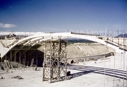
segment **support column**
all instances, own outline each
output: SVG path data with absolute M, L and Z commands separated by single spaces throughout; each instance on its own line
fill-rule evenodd
M 26 63 L 26 53 L 24 53 L 23 60 L 23 64 L 25 67 Z
M 52 83 L 53 76 L 53 72 L 52 61 L 52 41 L 48 42 L 50 43 L 50 61 L 49 59 L 50 67 L 49 65 L 50 71 L 50 75 L 49 82 Z
M 38 52 L 36 50 L 36 66 L 38 66 L 38 58 L 37 54 Z
M 10 52 L 10 62 L 9 60 L 10 64 L 10 68 L 13 68 L 12 61 L 12 49 Z
M 15 53 L 14 58 L 15 63 L 16 61 L 16 50 L 13 51 L 15 52 L 14 55 Z
M 59 81 L 64 80 L 67 78 L 67 64 L 66 66 L 67 62 L 66 57 L 67 56 L 66 53 L 66 42 L 64 41 L 59 40 L 57 41 L 46 41 L 45 44 L 44 55 L 43 70 L 43 81 L 48 81 L 48 79 L 50 83 Z
M 58 57 L 57 61 L 58 67 L 57 65 L 58 69 L 58 79 L 56 80 L 60 81 L 60 61 L 61 49 L 61 40 L 59 40 L 58 43 Z
M 19 64 L 21 64 L 21 51 L 19 51 Z
M 12 61 L 12 49 L 10 52 L 10 61 Z

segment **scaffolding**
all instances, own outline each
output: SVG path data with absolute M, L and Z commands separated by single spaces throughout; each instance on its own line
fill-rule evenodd
M 54 82 L 63 81 L 61 80 L 66 80 L 67 78 L 67 61 L 66 57 L 67 57 L 66 47 L 67 43 L 66 42 L 61 40 L 60 38 L 59 40 L 55 41 L 50 41 L 52 40 L 43 42 L 45 43 L 44 54 L 43 70 L 42 82 L 43 81 L 49 81 L 50 83 Z

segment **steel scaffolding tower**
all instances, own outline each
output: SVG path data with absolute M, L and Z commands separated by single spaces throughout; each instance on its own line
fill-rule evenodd
M 67 43 L 66 42 L 61 40 L 60 38 L 59 40 L 55 41 L 45 41 L 44 55 L 43 70 L 43 75 L 42 80 L 45 81 L 49 81 L 50 83 L 59 81 L 64 80 L 68 79 L 67 78 L 67 61 L 66 57 L 67 57 L 66 47 Z

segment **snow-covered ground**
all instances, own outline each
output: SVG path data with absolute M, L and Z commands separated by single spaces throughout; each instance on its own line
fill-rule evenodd
M 33 68 L 30 67 L 26 68 L 21 68 L 14 70 L 14 69 L 9 71 L 8 73 L 5 73 L 5 71 L 0 71 L 0 78 L 2 77 L 5 79 L 0 79 L 0 87 L 126 87 L 125 85 L 127 82 L 127 81 L 123 79 L 126 79 L 127 74 L 126 70 L 127 62 L 126 64 L 127 58 L 127 54 L 124 58 L 123 54 L 118 54 L 118 53 L 114 55 L 116 56 L 111 56 L 107 58 L 100 59 L 97 61 L 89 61 L 77 64 L 74 64 L 70 66 L 68 66 L 68 71 L 71 71 L 72 77 L 70 80 L 60 81 L 61 82 L 50 83 L 47 81 L 42 82 L 42 68 L 40 68 L 40 71 L 34 71 Z M 16 76 L 21 76 L 23 79 L 12 78 Z M 124 85 L 124 86 L 121 85 L 125 84 Z

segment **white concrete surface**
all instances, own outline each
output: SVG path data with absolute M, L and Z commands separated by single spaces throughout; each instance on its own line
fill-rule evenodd
M 36 43 L 41 41 L 39 40 L 43 41 L 43 39 L 46 40 L 52 40 L 52 38 L 59 39 L 59 38 L 63 39 L 68 38 L 78 38 L 85 39 L 97 42 L 112 48 L 116 50 L 115 51 L 120 53 L 124 51 L 118 48 L 120 47 L 118 47 L 113 45 L 105 42 L 105 40 L 100 39 L 99 40 L 97 36 L 86 35 L 74 34 L 70 33 L 72 32 L 66 32 L 62 33 L 50 33 L 36 34 L 22 39 L 11 45 L 8 49 L 9 50 L 6 50 L 2 52 L 0 50 L 1 56 L 2 58 L 5 54 L 6 56 L 6 53 L 14 47 L 19 44 L 23 44 L 26 45 L 26 43 L 30 43 L 31 45 L 31 42 L 36 44 L 32 44 L 33 47 L 34 45 L 39 43 Z

